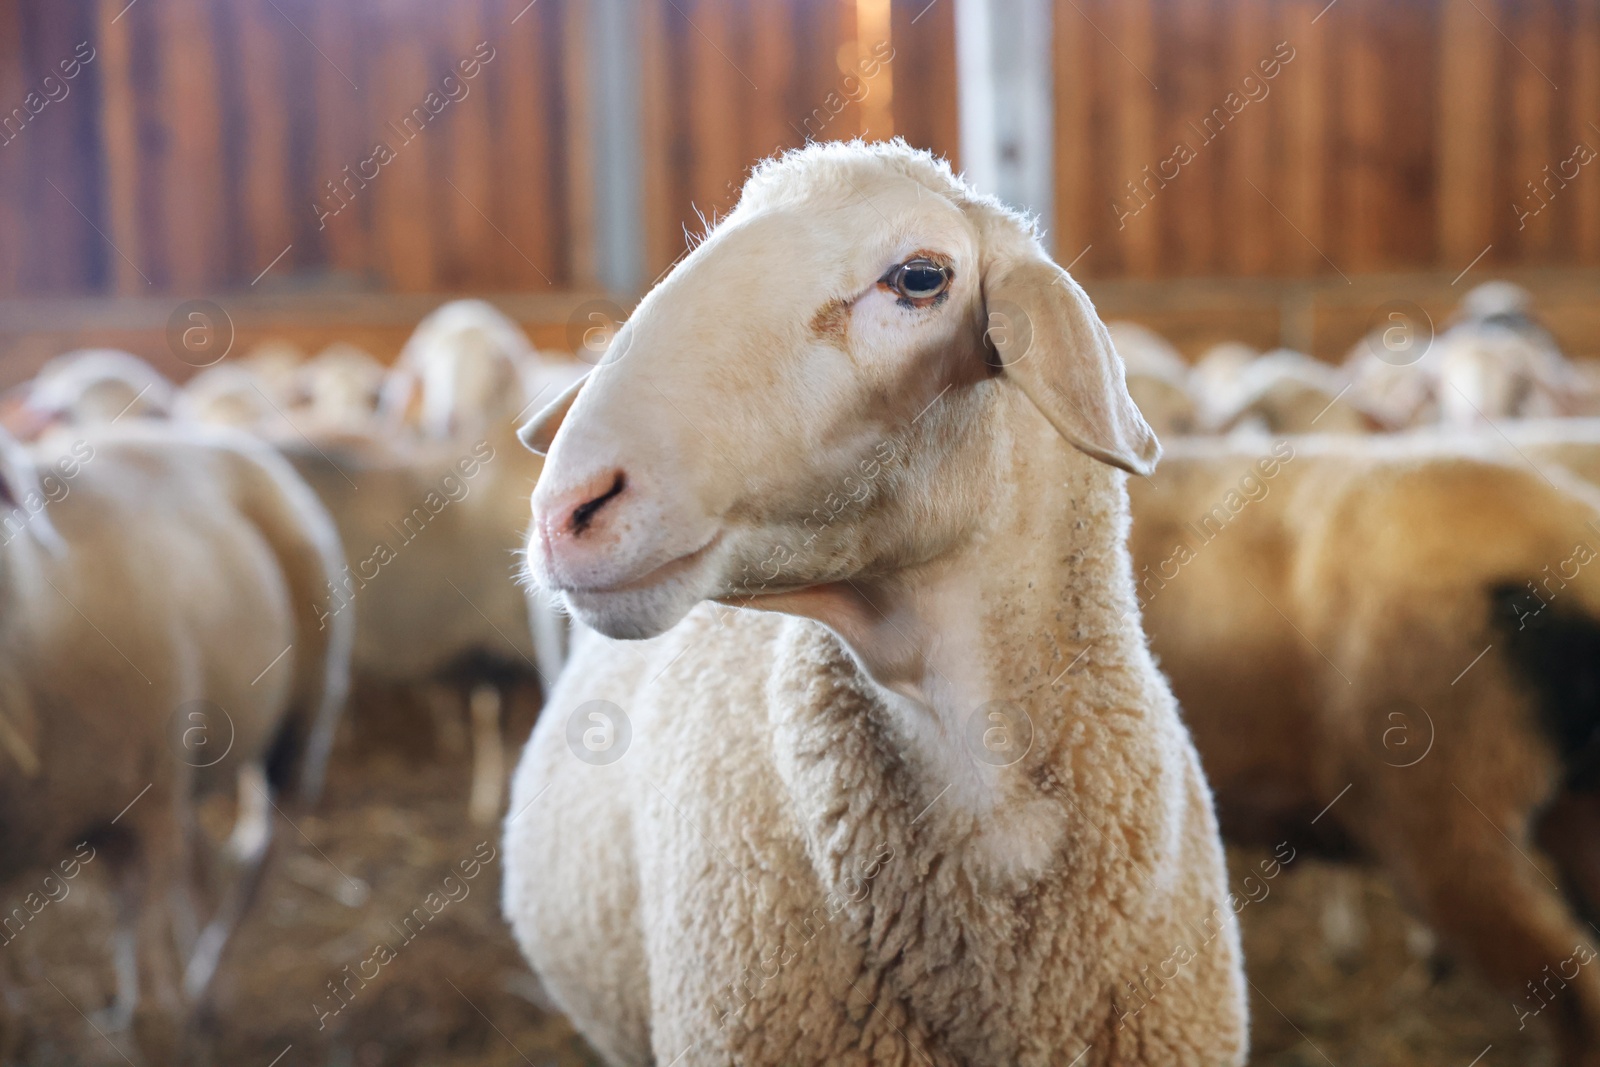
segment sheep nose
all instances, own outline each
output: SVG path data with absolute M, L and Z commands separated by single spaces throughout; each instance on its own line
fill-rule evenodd
M 546 530 L 550 535 L 580 538 L 596 528 L 597 523 L 603 524 L 607 507 L 627 490 L 627 475 L 620 469 L 615 469 L 597 476 L 584 485 L 564 493 L 546 508 Z

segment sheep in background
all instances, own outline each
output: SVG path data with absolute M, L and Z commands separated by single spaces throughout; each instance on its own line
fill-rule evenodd
M 1214 428 L 1225 433 L 1237 430 L 1273 434 L 1333 433 L 1367 433 L 1375 429 L 1374 422 L 1347 400 L 1349 384 L 1338 370 L 1303 353 L 1287 349 L 1276 349 L 1259 357 L 1238 372 L 1228 397 L 1214 413 L 1218 420 Z
M 1205 351 L 1190 371 L 1188 378 L 1190 388 L 1198 403 L 1200 424 L 1205 427 L 1217 426 L 1222 420 L 1224 408 L 1230 404 L 1239 374 L 1261 354 L 1251 346 L 1238 342 L 1224 342 L 1212 346 Z
M 293 425 L 287 412 L 273 400 L 261 378 L 247 366 L 223 363 L 202 370 L 185 384 L 177 399 L 176 414 L 184 420 L 248 431 L 267 440 L 275 440 L 293 434 Z
M 82 426 L 114 422 L 120 419 L 165 418 L 172 413 L 177 387 L 147 362 L 124 350 L 105 348 L 78 349 L 51 359 L 20 392 L 20 404 L 8 417 L 7 428 L 24 441 L 36 438 L 52 425 L 63 424 Z
M 1178 351 L 1153 331 L 1132 322 L 1114 322 L 1106 324 L 1114 345 L 1124 364 L 1128 391 L 1147 422 L 1160 438 L 1191 433 L 1199 427 L 1197 407 L 1188 383 L 1189 370 Z
M 272 837 L 272 795 L 295 781 L 308 800 L 318 792 L 347 682 L 351 617 L 322 622 L 318 613 L 341 557 L 334 526 L 304 484 L 265 445 L 237 435 L 157 424 L 124 424 L 51 435 L 31 452 L 0 435 L 0 763 L 0 872 L 12 900 L 21 898 L 18 879 L 66 860 L 103 863 L 112 875 L 117 904 L 115 1025 L 134 1022 L 150 1062 L 175 1063 L 175 1048 L 262 876 Z M 229 848 L 234 875 L 199 937 L 174 909 L 174 892 L 199 893 L 187 880 L 195 859 L 198 794 L 237 789 L 240 815 Z M 192 946 L 184 960 L 175 947 L 180 938 Z
M 275 407 L 287 410 L 295 406 L 299 395 L 301 370 L 306 361 L 306 354 L 297 344 L 277 338 L 260 342 L 244 355 L 227 361 L 233 366 L 249 374 Z
M 1489 419 L 1544 417 L 1565 414 L 1579 382 L 1550 334 L 1530 316 L 1531 298 L 1525 290 L 1508 282 L 1494 281 L 1478 286 L 1464 298 L 1455 323 L 1436 340 L 1435 351 L 1424 357 L 1433 368 L 1441 422 L 1451 426 L 1470 427 Z
M 1240 1064 L 1247 1036 L 1237 934 L 1206 785 L 1170 694 L 1148 653 L 1132 595 L 1123 468 L 1147 474 L 1160 448 L 1123 387 L 1121 363 L 1082 289 L 1047 257 L 1022 220 L 904 142 L 811 145 L 756 168 L 735 209 L 640 305 L 617 339 L 628 348 L 527 426 L 525 438 L 550 456 L 534 497 L 531 566 L 597 634 L 584 630 L 519 766 L 506 831 L 505 914 L 552 995 L 611 1064 Z M 767 611 L 695 606 L 708 599 Z
M 528 402 L 525 377 L 536 355 L 521 327 L 483 300 L 456 300 L 443 305 L 422 320 L 401 351 L 383 391 L 380 406 L 385 421 L 394 426 L 406 426 L 434 439 L 449 439 L 481 432 L 482 428 L 515 422 L 526 413 L 521 410 Z
M 1563 467 L 1594 485 L 1600 486 L 1600 418 L 1584 418 L 1530 420 L 1508 423 L 1503 430 L 1515 450 L 1507 459 L 1515 458 L 1533 464 L 1537 471 L 1552 463 Z
M 1550 969 L 1596 938 L 1576 915 L 1600 905 L 1600 704 L 1600 508 L 1600 492 L 1548 463 L 1540 474 L 1497 458 L 1492 440 L 1430 434 L 1384 439 L 1303 438 L 1258 444 L 1190 439 L 1169 449 L 1155 477 L 1131 481 L 1135 574 L 1150 641 L 1174 687 L 1216 793 L 1223 830 L 1234 841 L 1354 851 L 1374 859 L 1438 936 L 1510 997 L 1518 1013 L 1552 1022 L 1569 1066 L 1600 1064 L 1600 972 L 1590 967 L 1552 981 Z M 1525 857 L 1538 838 L 1581 892 L 1570 905 Z
M 299 368 L 295 390 L 300 403 L 296 407 L 294 418 L 308 433 L 360 432 L 374 425 L 381 390 L 386 374 L 386 367 L 363 349 L 347 343 L 334 343 L 325 348 Z
M 1380 327 L 1352 347 L 1344 365 L 1352 385 L 1351 400 L 1389 429 L 1402 429 L 1439 423 L 1460 428 L 1480 427 L 1484 420 L 1532 418 L 1581 413 L 1589 390 L 1547 331 L 1531 317 L 1529 293 L 1512 283 L 1492 280 L 1468 292 L 1449 326 L 1418 352 L 1410 346 L 1421 344 L 1416 325 L 1397 312 L 1394 322 Z
M 516 442 L 516 416 L 525 408 L 558 395 L 585 367 L 542 359 L 530 365 L 532 348 L 515 325 L 481 301 L 448 304 L 423 321 L 384 392 L 391 424 L 407 411 L 443 435 L 313 435 L 311 441 L 284 439 L 280 446 L 335 516 L 350 558 L 340 597 L 363 603 L 356 641 L 356 670 L 382 682 L 421 685 L 446 738 L 465 707 L 470 723 L 474 770 L 468 811 L 475 823 L 490 824 L 498 815 L 507 766 L 501 735 L 502 710 L 510 687 L 533 675 L 546 693 L 564 657 L 565 623 L 536 591 L 529 603 L 515 581 L 516 555 L 525 540 L 527 501 L 543 463 Z M 542 395 L 524 389 L 543 375 Z
M 1375 335 L 1360 341 L 1346 354 L 1343 369 L 1351 387 L 1347 397 L 1359 410 L 1369 413 L 1381 428 L 1393 431 L 1432 424 L 1438 421 L 1439 409 L 1435 380 L 1429 372 L 1412 363 L 1403 362 L 1405 355 L 1390 356 L 1395 362 L 1379 357 L 1375 346 L 1382 347 L 1382 330 Z
M 503 694 L 522 677 L 538 674 L 523 593 L 514 578 L 515 561 L 538 463 L 507 436 L 490 435 L 473 442 L 394 441 L 372 436 L 347 435 L 310 441 L 284 440 L 279 447 L 332 513 L 346 549 L 346 560 L 329 593 L 335 615 L 349 606 L 359 608 L 353 662 L 358 678 L 422 687 L 447 745 L 466 709 L 471 726 L 473 772 L 469 810 L 473 821 L 486 825 L 497 817 L 505 774 L 500 728 Z

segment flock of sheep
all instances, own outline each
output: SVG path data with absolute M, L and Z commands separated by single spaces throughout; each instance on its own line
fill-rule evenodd
M 26 925 L 39 881 L 103 861 L 117 892 L 114 1026 L 132 1026 L 151 1063 L 177 1062 L 271 856 L 276 817 L 316 802 L 350 678 L 421 687 L 445 733 L 465 727 L 474 753 L 462 818 L 505 821 L 505 917 L 552 999 L 612 1064 L 1225 1064 L 1247 1059 L 1246 979 L 1237 921 L 1252 891 L 1229 883 L 1221 840 L 1272 848 L 1262 879 L 1313 853 L 1376 863 L 1434 937 L 1416 951 L 1460 957 L 1509 997 L 1518 1022 L 1549 1026 L 1567 1065 L 1600 1065 L 1600 980 L 1588 918 L 1600 904 L 1600 580 L 1600 419 L 1583 418 L 1595 392 L 1506 284 L 1481 286 L 1436 339 L 1374 335 L 1338 369 L 1296 354 L 1220 346 L 1191 368 L 1149 330 L 1100 323 L 1085 293 L 1044 254 L 1027 222 L 897 141 L 814 145 L 758 166 L 734 211 L 640 304 L 596 368 L 536 354 L 518 328 L 482 302 L 453 302 L 424 320 L 391 369 L 346 346 L 305 361 L 269 347 L 174 385 L 129 354 L 97 350 L 60 357 L 7 399 L 0 445 L 0 761 L 0 927 Z M 507 685 L 537 676 L 546 703 L 505 798 L 500 708 Z M 217 792 L 237 794 L 235 830 L 219 847 L 197 828 L 196 804 Z
M 0 501 L 6 505 L 0 561 L 6 639 L 0 657 L 0 749 L 13 765 L 4 777 L 5 935 L 15 938 L 41 898 L 33 873 L 72 859 L 81 841 L 112 874 L 117 899 L 116 1000 L 105 1021 L 113 1030 L 133 1024 L 152 1062 L 170 1062 L 263 875 L 278 810 L 315 803 L 351 678 L 420 687 L 444 739 L 471 737 L 474 774 L 462 787 L 468 818 L 492 824 L 500 809 L 506 771 L 500 720 L 505 687 L 541 672 L 535 637 L 563 624 L 515 581 L 529 494 L 540 462 L 514 439 L 520 411 L 575 379 L 583 365 L 538 355 L 515 324 L 481 301 L 446 304 L 420 325 L 392 369 L 350 346 L 334 346 L 308 361 L 280 343 L 200 372 L 180 389 L 130 353 L 100 349 L 64 354 L 7 396 L 0 445 Z M 218 791 L 237 792 L 236 830 L 222 848 L 210 847 L 195 817 L 203 798 Z

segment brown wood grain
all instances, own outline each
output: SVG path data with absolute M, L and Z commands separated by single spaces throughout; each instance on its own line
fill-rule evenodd
M 0 116 L 9 114 L 81 37 L 96 51 L 68 98 L 45 109 L 14 142 L 0 146 L 0 294 L 229 292 L 256 290 L 315 285 L 394 292 L 539 291 L 589 285 L 594 269 L 592 50 L 582 0 L 161 0 L 0 0 Z M 1520 229 L 1515 206 L 1582 142 L 1600 151 L 1600 8 L 1587 0 L 1191 0 L 1055 0 L 1056 244 L 1065 260 L 1092 246 L 1074 271 L 1089 277 L 1327 276 L 1425 268 L 1458 272 L 1492 244 L 1477 268 L 1600 265 L 1600 162 L 1586 166 Z M 958 146 L 954 0 L 640 0 L 643 237 L 650 278 L 683 253 L 685 227 L 730 208 L 751 164 L 805 140 L 855 136 L 867 119 L 953 159 Z M 398 125 L 480 40 L 497 50 L 467 93 L 408 140 Z M 1209 139 L 1200 127 L 1280 41 L 1295 50 L 1269 88 Z M 854 66 L 876 43 L 885 9 L 894 58 L 860 107 Z M 1197 153 L 1174 180 L 1149 179 L 1180 142 Z M 349 176 L 382 142 L 396 155 L 370 182 Z

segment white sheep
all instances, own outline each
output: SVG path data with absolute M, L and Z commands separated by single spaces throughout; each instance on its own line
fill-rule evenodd
M 1536 471 L 1551 463 L 1561 466 L 1594 485 L 1600 486 L 1600 417 L 1583 418 L 1533 419 L 1506 423 L 1502 431 L 1515 450 L 1509 458 L 1517 458 L 1533 464 Z
M 1127 389 L 1146 421 L 1161 439 L 1196 431 L 1199 423 L 1198 407 L 1189 385 L 1189 369 L 1176 349 L 1152 330 L 1132 322 L 1111 322 L 1107 327 L 1116 349 L 1124 364 Z
M 1580 411 L 1588 389 L 1548 332 L 1532 318 L 1530 294 L 1512 283 L 1492 280 L 1467 293 L 1449 325 L 1431 339 L 1421 325 L 1398 313 L 1353 347 L 1345 362 L 1355 403 L 1394 430 L 1440 422 L 1458 428 L 1481 427 L 1486 420 L 1547 417 Z
M 533 498 L 532 569 L 596 633 L 583 633 L 521 760 L 506 828 L 505 912 L 528 959 L 585 1036 L 614 1064 L 1240 1064 L 1245 1059 L 1246 1013 L 1236 928 L 1206 782 L 1171 697 L 1147 650 L 1132 592 L 1123 468 L 1148 473 L 1160 449 L 1124 389 L 1120 361 L 1081 287 L 1049 259 L 1024 221 L 903 142 L 814 144 L 757 167 L 734 210 L 640 304 L 597 371 L 524 430 L 550 456 Z
M 356 669 L 384 682 L 423 684 L 434 713 L 443 721 L 470 715 L 474 769 L 469 810 L 474 822 L 491 823 L 498 815 L 505 774 L 500 719 L 507 688 L 521 677 L 536 673 L 546 693 L 565 657 L 566 623 L 555 607 L 535 589 L 526 601 L 509 579 L 526 528 L 526 498 L 543 464 L 514 439 L 520 415 L 559 394 L 586 370 L 582 363 L 537 355 L 518 325 L 484 301 L 464 300 L 445 304 L 422 320 L 381 389 L 381 414 L 371 433 L 330 438 L 308 425 L 310 439 L 276 438 L 334 515 L 350 553 L 351 595 L 369 599 L 356 642 Z M 465 498 L 437 522 L 429 521 L 426 539 L 400 529 L 430 492 L 437 498 L 446 479 L 460 484 Z M 370 582 L 360 578 L 379 544 L 395 550 L 396 561 Z M 464 463 L 476 473 L 469 480 L 456 468 Z
M 1517 1014 L 1553 1024 L 1570 1066 L 1600 1064 L 1600 970 L 1583 967 L 1552 981 L 1548 970 L 1598 938 L 1578 917 L 1599 904 L 1600 773 L 1600 550 L 1600 492 L 1534 453 L 1542 474 L 1494 438 L 1424 434 L 1379 438 L 1300 437 L 1259 444 L 1189 438 L 1169 448 L 1155 477 L 1131 482 L 1135 578 L 1151 643 L 1172 684 L 1214 787 L 1223 831 L 1236 842 L 1363 855 L 1381 865 L 1400 894 L 1451 948 L 1506 994 Z M 1527 858 L 1544 844 L 1575 891 L 1570 904 Z
M 294 426 L 288 409 L 275 400 L 270 385 L 246 365 L 225 362 L 202 370 L 186 382 L 177 399 L 174 411 L 182 420 L 248 431 L 269 441 L 294 435 Z
M 379 407 L 389 425 L 411 427 L 428 437 L 448 439 L 479 433 L 485 428 L 519 420 L 528 401 L 525 377 L 537 356 L 526 335 L 516 323 L 484 300 L 457 300 L 442 305 L 422 320 L 404 346 L 385 385 Z
M 333 525 L 305 485 L 265 446 L 242 436 L 157 423 L 56 431 L 29 452 L 0 434 L 0 761 L 6 765 L 0 801 L 2 899 L 20 901 L 41 869 L 97 853 L 114 878 L 117 905 L 115 1020 L 134 1022 L 150 1062 L 170 1063 L 191 1011 L 200 1005 L 229 938 L 262 876 L 272 836 L 271 796 L 297 777 L 302 796 L 316 796 L 347 684 L 352 619 L 318 618 L 341 555 Z M 233 876 L 199 935 L 173 911 L 175 892 L 187 886 L 189 901 L 205 896 L 192 884 L 198 794 L 238 789 L 241 815 L 230 846 Z M 186 960 L 174 941 L 187 930 Z
M 1262 355 L 1239 370 L 1230 388 L 1215 400 L 1213 429 L 1226 432 L 1237 430 L 1275 434 L 1326 433 L 1367 433 L 1376 425 L 1348 399 L 1349 383 L 1339 370 L 1298 351 L 1279 348 Z
M 306 361 L 306 354 L 297 344 L 281 338 L 271 338 L 255 345 L 243 355 L 229 359 L 225 362 L 246 372 L 252 376 L 274 405 L 286 410 L 296 405 L 299 389 L 301 370 Z
M 1198 359 L 1189 374 L 1189 384 L 1199 406 L 1199 415 L 1202 426 L 1216 426 L 1222 421 L 1223 411 L 1231 402 L 1239 374 L 1261 354 L 1257 349 L 1241 342 L 1223 342 L 1210 346 Z
M 120 349 L 92 348 L 70 351 L 46 363 L 23 391 L 21 410 L 13 414 L 10 428 L 24 439 L 34 439 L 51 426 L 62 423 L 84 426 L 129 419 L 167 417 L 173 410 L 177 387 L 143 359 Z
M 384 365 L 364 350 L 352 344 L 337 342 L 326 347 L 298 369 L 296 391 L 302 402 L 297 407 L 296 420 L 306 431 L 315 433 L 358 432 L 370 428 L 375 422 L 380 392 L 386 373 Z
M 1442 333 L 1424 363 L 1434 373 L 1441 422 L 1458 427 L 1479 427 L 1484 419 L 1546 417 L 1565 414 L 1579 382 L 1553 338 L 1531 315 L 1532 297 L 1520 287 L 1505 281 L 1489 281 L 1469 292 L 1458 310 L 1455 323 Z

